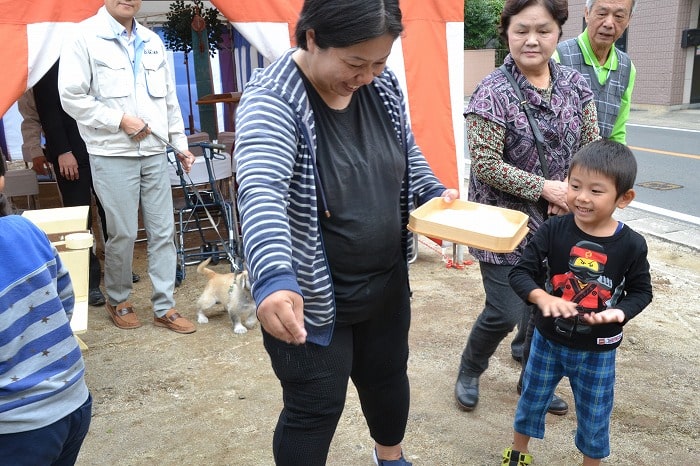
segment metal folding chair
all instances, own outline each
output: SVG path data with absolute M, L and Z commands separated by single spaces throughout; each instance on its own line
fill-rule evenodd
M 14 169 L 6 172 L 5 177 L 5 187 L 4 191 L 6 196 L 10 198 L 16 206 L 15 198 L 22 197 L 26 197 L 26 203 L 27 209 L 35 209 L 39 208 L 39 184 L 36 173 L 30 169 Z

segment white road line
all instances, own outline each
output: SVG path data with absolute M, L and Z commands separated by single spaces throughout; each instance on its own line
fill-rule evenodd
M 648 128 L 668 130 L 689 132 L 700 133 L 700 130 L 687 129 L 670 127 L 639 124 L 631 123 L 627 123 L 627 127 L 631 126 L 643 128 Z
M 700 226 L 700 217 L 698 217 L 678 212 L 647 204 L 636 201 L 630 202 L 630 207 L 636 208 L 642 210 L 653 213 L 690 223 Z

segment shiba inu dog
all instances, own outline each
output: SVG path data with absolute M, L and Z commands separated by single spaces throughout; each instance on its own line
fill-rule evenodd
M 246 333 L 248 329 L 253 329 L 256 323 L 255 307 L 251 297 L 247 271 L 222 274 L 208 268 L 209 258 L 197 265 L 197 272 L 207 277 L 208 281 L 196 304 L 197 310 L 197 319 L 199 323 L 207 323 L 208 319 L 204 312 L 218 303 L 222 304 L 228 313 L 233 325 L 234 332 L 238 334 Z

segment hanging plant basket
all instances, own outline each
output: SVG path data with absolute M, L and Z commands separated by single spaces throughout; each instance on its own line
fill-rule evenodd
M 175 51 L 179 51 L 188 54 L 192 49 L 193 42 L 192 40 L 193 22 L 200 28 L 202 19 L 206 28 L 210 56 L 214 56 L 215 52 L 220 49 L 221 38 L 226 26 L 219 18 L 219 11 L 215 8 L 204 8 L 203 0 L 193 0 L 186 2 L 182 0 L 175 0 L 170 4 L 169 11 L 166 15 L 167 21 L 164 25 L 164 36 L 167 47 Z M 202 18 L 195 20 L 196 15 Z
M 225 29 L 224 23 L 219 20 L 219 11 L 214 8 L 204 8 L 203 0 L 191 0 L 186 4 L 184 0 L 175 0 L 170 4 L 169 11 L 166 15 L 167 21 L 163 26 L 165 43 L 172 51 L 183 52 L 187 83 L 189 110 L 188 122 L 190 133 L 195 132 L 194 125 L 193 107 L 189 67 L 189 61 L 188 54 L 193 50 L 193 31 L 201 34 L 206 29 L 209 56 L 213 56 L 220 47 L 222 33 Z M 202 47 L 205 41 L 201 37 L 199 42 Z

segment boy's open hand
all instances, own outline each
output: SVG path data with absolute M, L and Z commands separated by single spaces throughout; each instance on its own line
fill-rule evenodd
M 625 318 L 624 312 L 622 310 L 614 308 L 607 309 L 596 313 L 581 313 L 580 319 L 585 323 L 590 325 L 594 325 L 617 322 L 618 323 L 622 323 Z
M 545 317 L 559 317 L 568 318 L 578 315 L 577 304 L 573 302 L 567 301 L 559 297 L 549 295 L 545 290 L 535 290 L 530 295 L 530 301 L 537 305 Z

